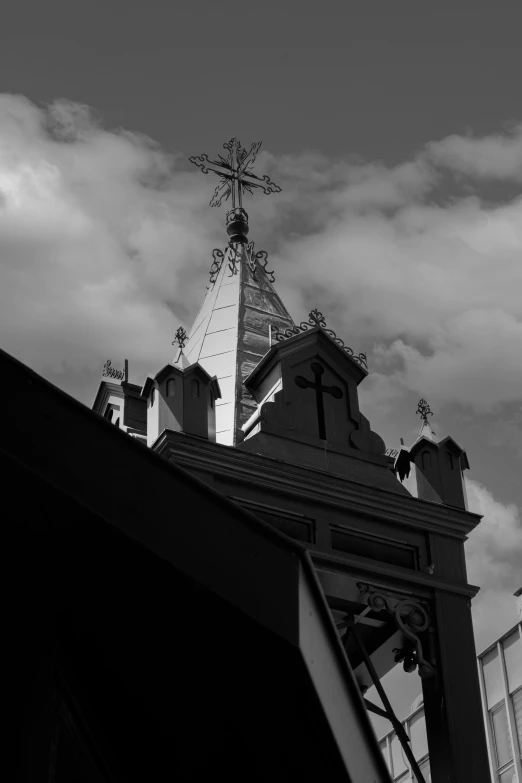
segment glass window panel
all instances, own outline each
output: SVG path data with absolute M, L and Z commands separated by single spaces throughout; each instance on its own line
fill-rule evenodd
M 395 732 L 392 736 L 391 747 L 391 751 L 392 759 L 394 780 L 408 768 L 406 762 L 405 764 L 403 749 Z
M 390 770 L 390 765 L 387 748 L 387 742 L 386 740 L 382 740 L 379 744 L 379 748 L 380 747 L 388 767 Z
M 518 739 L 519 751 L 522 757 L 522 688 L 512 695 L 512 699 L 517 735 Z
M 413 752 L 416 759 L 422 758 L 424 756 L 428 753 L 428 748 L 426 726 L 424 711 L 423 710 L 413 717 L 410 722 L 410 729 L 409 733 L 411 739 Z
M 425 760 L 424 762 L 419 765 L 420 770 L 423 776 L 426 783 L 431 783 L 431 773 L 429 764 L 429 760 Z M 414 775 L 413 779 L 414 783 L 417 783 L 417 779 Z
M 509 693 L 511 693 L 522 685 L 522 642 L 517 628 L 514 633 L 509 636 L 503 643 L 504 655 L 507 673 Z
M 503 771 L 499 776 L 499 783 L 518 783 L 518 779 L 516 774 L 516 770 L 513 765 L 510 769 Z
M 487 702 L 488 709 L 492 707 L 504 698 L 505 694 L 502 673 L 497 649 L 495 646 L 482 660 Z
M 501 706 L 491 712 L 491 719 L 495 741 L 497 757 L 497 766 L 501 767 L 507 763 L 513 758 L 511 742 L 507 719 L 506 706 L 504 702 Z

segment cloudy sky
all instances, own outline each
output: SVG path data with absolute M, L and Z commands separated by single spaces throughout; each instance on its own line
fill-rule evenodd
M 248 197 L 252 239 L 269 253 L 279 292 L 297 321 L 317 306 L 349 345 L 368 354 L 371 373 L 361 391 L 363 410 L 390 447 L 415 439 L 418 430 L 417 399 L 425 396 L 435 414 L 431 422 L 438 436 L 452 435 L 469 453 L 469 506 L 485 517 L 467 544 L 469 581 L 482 587 L 473 608 L 479 650 L 516 622 L 513 593 L 522 583 L 522 199 L 521 6 L 519 0 L 442 0 L 433 4 L 397 0 L 248 2 L 95 0 L 81 4 L 63 0 L 8 0 L 0 37 L 0 330 L 2 347 L 87 404 L 92 404 L 105 358 L 120 366 L 126 357 L 135 383 L 172 356 L 171 342 L 178 324 L 189 328 L 205 292 L 213 248 L 225 245 L 224 210 L 207 207 L 215 183 L 188 163 L 188 155 L 220 153 L 222 143 L 237 135 L 245 145 L 264 140 L 256 171 L 269 174 L 284 190 L 280 195 Z

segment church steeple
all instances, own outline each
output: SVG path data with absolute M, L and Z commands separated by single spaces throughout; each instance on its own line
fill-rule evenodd
M 256 141 L 247 152 L 236 138 L 222 145 L 228 152 L 227 159 L 218 154 L 218 161 L 210 160 L 206 154 L 189 159 L 205 173 L 214 172 L 221 178 L 209 204 L 214 207 L 231 198 L 232 208 L 226 213 L 226 230 L 229 237 L 228 244 L 224 249 L 214 249 L 207 295 L 190 331 L 184 352 L 189 363 L 199 362 L 209 374 L 217 376 L 222 395 L 216 406 L 216 441 L 226 445 L 235 445 L 243 439 L 242 426 L 257 408 L 251 393 L 243 386 L 243 382 L 270 348 L 272 328 L 282 330 L 294 326 L 292 319 L 273 286 L 274 274 L 267 269 L 267 251 L 255 251 L 253 242 L 248 240 L 248 215 L 243 206 L 242 198 L 245 191 L 251 193 L 253 188 L 261 188 L 265 194 L 280 192 L 281 188 L 271 181 L 268 176 L 258 177 L 250 170 L 262 143 Z

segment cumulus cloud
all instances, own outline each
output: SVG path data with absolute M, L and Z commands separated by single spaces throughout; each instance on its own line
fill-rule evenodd
M 304 203 L 308 211 L 313 203 L 319 204 L 314 216 L 322 215 L 322 226 L 283 241 L 279 251 L 287 285 L 300 293 L 302 310 L 313 304 L 334 315 L 336 330 L 369 354 L 377 367 L 388 366 L 388 377 L 417 393 L 429 393 L 436 404 L 458 400 L 483 410 L 500 403 L 519 399 L 522 395 L 522 263 L 522 197 L 492 205 L 486 198 L 452 193 L 424 158 L 413 161 L 404 180 L 404 165 L 391 170 L 360 164 L 356 178 L 347 169 L 343 184 L 329 190 L 311 184 Z
M 522 562 L 522 521 L 519 510 L 514 504 L 505 505 L 498 501 L 488 489 L 477 482 L 471 480 L 467 483 L 467 491 L 469 510 L 482 515 L 483 519 L 477 527 L 470 535 L 465 547 L 469 582 L 481 586 L 480 592 L 473 601 L 472 610 L 477 647 L 479 652 L 511 627 L 517 622 L 515 599 L 510 597 L 522 584 L 522 572 L 520 566 Z
M 486 176 L 485 163 L 506 179 L 517 173 L 520 128 L 487 138 L 450 137 L 431 145 L 395 167 L 350 156 L 336 160 L 317 152 L 276 157 L 263 150 L 256 164 L 259 173 L 268 173 L 283 186 L 282 194 L 252 201 L 252 238 L 267 237 L 280 292 L 297 320 L 315 305 L 327 315 L 330 323 L 356 350 L 365 350 L 379 375 L 372 382 L 374 405 L 408 391 L 430 395 L 435 405 L 457 399 L 483 409 L 519 398 L 522 387 L 522 198 L 492 205 L 486 197 L 448 189 L 443 167 Z M 207 208 L 212 183 L 197 171 L 187 171 L 181 153 L 169 154 L 148 137 L 126 130 L 107 130 L 88 107 L 62 100 L 42 109 L 21 96 L 0 95 L 0 323 L 3 347 L 40 371 L 69 383 L 72 373 L 97 373 L 109 354 L 115 363 L 126 355 L 138 372 L 148 371 L 170 355 L 170 342 L 178 322 L 189 327 L 205 291 L 211 248 L 224 244 L 223 211 Z
M 143 369 L 169 358 L 176 319 L 189 317 L 187 307 L 197 307 L 200 293 L 189 281 L 207 264 L 208 246 L 217 227 L 212 215 L 205 222 L 199 218 L 204 203 L 197 179 L 177 170 L 177 160 L 141 134 L 104 130 L 87 107 L 62 100 L 42 110 L 20 96 L 3 95 L 0 99 L 0 300 L 2 347 L 45 374 L 91 370 L 98 374 L 107 355 L 117 364 L 127 356 Z M 188 283 L 181 302 L 179 280 L 185 273 Z
M 502 134 L 496 134 L 480 138 L 467 137 L 452 135 L 442 140 L 428 144 L 426 150 L 427 157 L 437 164 L 445 166 L 453 170 L 469 175 L 494 179 L 511 179 L 522 182 L 522 124 L 518 124 Z

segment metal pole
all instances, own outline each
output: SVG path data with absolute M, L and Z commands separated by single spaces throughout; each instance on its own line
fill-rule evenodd
M 414 773 L 417 779 L 418 783 L 426 783 L 425 779 L 420 769 L 409 744 L 409 739 L 402 724 L 397 718 L 390 703 L 367 651 L 363 641 L 360 636 L 353 618 L 347 618 L 348 624 L 347 629 L 347 633 L 352 633 L 360 650 L 369 673 L 385 708 L 386 716 L 392 724 L 395 730 Z

